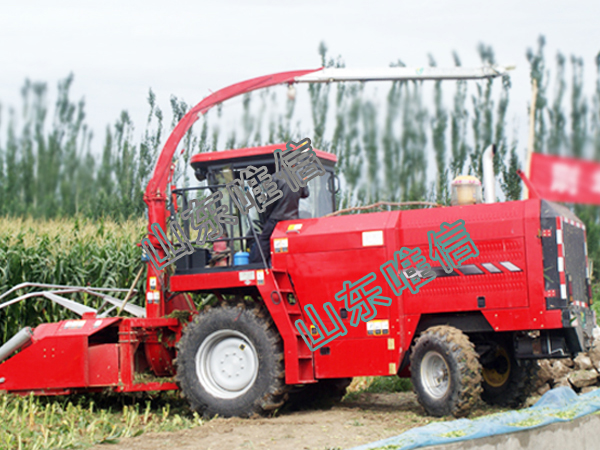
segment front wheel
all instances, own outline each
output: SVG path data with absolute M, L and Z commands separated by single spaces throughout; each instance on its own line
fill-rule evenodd
M 283 356 L 281 339 L 268 315 L 263 313 L 259 307 L 252 309 L 241 303 L 237 305 L 225 304 L 203 311 L 186 328 L 178 346 L 177 367 L 177 380 L 184 396 L 188 399 L 192 409 L 202 413 L 206 417 L 211 417 L 217 414 L 224 417 L 237 416 L 247 417 L 257 414 L 261 414 L 281 406 L 287 398 L 287 387 L 284 382 Z
M 473 344 L 469 341 L 468 337 L 459 330 L 448 326 L 436 326 L 426 330 L 417 340 L 411 354 L 411 378 L 419 402 L 430 415 L 439 417 L 451 414 L 457 417 L 466 416 L 479 397 L 481 390 L 481 367 Z

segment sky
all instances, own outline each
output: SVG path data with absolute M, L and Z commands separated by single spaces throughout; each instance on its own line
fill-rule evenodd
M 51 95 L 55 94 L 57 82 L 73 72 L 72 99 L 86 98 L 87 122 L 99 137 L 105 127 L 116 120 L 123 109 L 128 110 L 141 135 L 148 111 L 146 100 L 149 88 L 153 89 L 163 111 L 169 111 L 169 96 L 174 95 L 194 105 L 211 92 L 248 78 L 286 70 L 316 68 L 321 66 L 317 50 L 321 41 L 325 41 L 332 56 L 342 55 L 347 68 L 384 67 L 399 59 L 409 66 L 427 66 L 427 54 L 432 53 L 440 66 L 453 66 L 452 51 L 457 50 L 465 66 L 480 66 L 476 48 L 479 41 L 492 46 L 499 64 L 516 64 L 517 68 L 512 74 L 511 119 L 519 123 L 519 134 L 526 136 L 528 103 L 530 98 L 529 70 L 525 52 L 528 47 L 535 47 L 539 34 L 546 35 L 546 61 L 552 69 L 557 50 L 584 58 L 586 91 L 592 92 L 595 75 L 594 58 L 600 50 L 599 28 L 600 4 L 597 0 L 565 1 L 500 1 L 452 0 L 385 1 L 329 0 L 294 2 L 263 0 L 177 1 L 136 0 L 70 1 L 65 0 L 14 2 L 0 0 L 0 103 L 5 107 L 20 105 L 20 90 L 25 79 L 48 82 Z

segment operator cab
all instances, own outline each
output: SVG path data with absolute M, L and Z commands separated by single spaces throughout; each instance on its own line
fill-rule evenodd
M 249 264 L 236 262 L 234 256 L 237 252 L 248 252 L 251 245 L 260 233 L 263 225 L 267 219 L 266 213 L 259 213 L 254 207 L 250 209 L 248 215 L 241 214 L 226 188 L 227 184 L 240 177 L 240 171 L 250 166 L 260 169 L 264 165 L 271 176 L 275 175 L 275 165 L 274 150 L 285 149 L 286 144 L 277 144 L 268 146 L 195 154 L 190 160 L 199 184 L 194 187 L 174 189 L 170 206 L 171 218 L 175 217 L 181 225 L 183 231 L 194 247 L 195 252 L 176 261 L 176 275 L 246 269 L 262 268 L 264 263 Z M 199 201 L 218 191 L 224 196 L 215 206 L 227 206 L 229 214 L 238 218 L 238 225 L 221 224 L 225 232 L 221 239 L 209 240 L 202 246 L 194 245 L 198 232 L 190 227 L 190 218 L 182 219 L 181 212 L 189 208 L 190 202 L 195 199 Z M 299 219 L 321 217 L 335 211 L 335 193 L 339 185 L 335 172 L 336 156 L 330 153 L 314 150 L 325 171 L 325 175 L 313 178 L 308 184 L 310 194 L 308 198 L 299 200 Z M 250 226 L 252 222 L 254 231 Z

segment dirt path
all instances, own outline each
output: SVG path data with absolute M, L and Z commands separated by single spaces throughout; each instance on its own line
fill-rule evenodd
M 119 444 L 94 446 L 93 450 L 249 450 L 257 449 L 274 450 L 330 450 L 345 449 L 399 434 L 405 430 L 432 422 L 432 418 L 424 415 L 413 393 L 393 393 L 375 394 L 363 393 L 353 401 L 340 403 L 328 410 L 314 410 L 285 413 L 273 418 L 245 419 L 234 418 L 228 419 L 218 418 L 207 422 L 202 426 L 193 429 L 176 432 L 145 434 L 139 437 L 122 440 Z M 470 417 L 498 411 L 481 405 Z

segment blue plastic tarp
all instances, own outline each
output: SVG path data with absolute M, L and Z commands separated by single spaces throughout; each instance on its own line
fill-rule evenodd
M 560 387 L 549 391 L 540 398 L 535 405 L 529 408 L 520 410 L 494 414 L 472 420 L 466 419 L 460 419 L 455 421 L 434 423 L 407 431 L 397 436 L 356 447 L 350 450 L 408 450 L 427 446 L 444 444 L 514 432 L 541 427 L 552 423 L 569 421 L 600 410 L 600 389 L 586 394 L 578 395 L 571 389 L 567 387 Z

